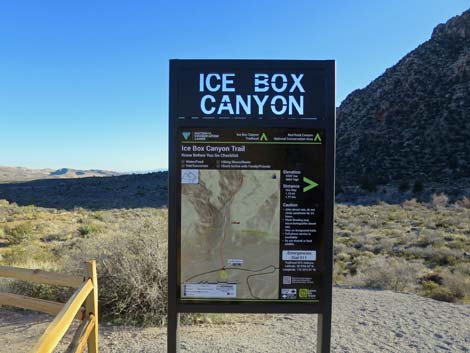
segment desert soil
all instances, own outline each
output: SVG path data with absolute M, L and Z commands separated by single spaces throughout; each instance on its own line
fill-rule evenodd
M 440 302 L 410 294 L 399 294 L 388 291 L 380 291 L 334 288 L 334 303 L 332 345 L 332 352 L 388 352 L 406 353 L 411 352 L 470 352 L 470 305 L 459 305 Z M 196 326 L 183 326 L 181 330 L 181 351 L 206 353 L 217 352 L 315 352 L 316 316 L 310 315 L 237 315 L 233 322 L 224 324 L 207 324 Z M 139 328 L 110 326 L 103 323 L 100 327 L 100 353 L 135 353 L 166 352 L 166 330 L 162 328 Z M 51 321 L 51 316 L 26 312 L 0 310 L 0 352 L 17 353 L 29 351 Z M 63 352 L 65 343 L 56 351 Z M 69 331 L 67 339 L 72 337 Z

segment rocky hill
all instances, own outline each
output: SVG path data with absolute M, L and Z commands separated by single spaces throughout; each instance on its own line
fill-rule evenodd
M 76 178 L 109 176 L 116 176 L 121 174 L 119 173 L 111 171 L 91 169 L 92 170 L 80 170 L 68 168 L 63 168 L 55 170 L 53 169 L 32 169 L 21 167 L 16 167 L 0 166 L 0 183 L 5 182 L 12 182 L 42 179 Z
M 339 105 L 337 117 L 337 168 L 338 192 L 352 190 L 359 184 L 364 189 L 374 190 L 377 185 L 394 183 L 404 189 L 425 189 L 427 185 L 440 185 L 442 192 L 449 185 L 468 184 L 470 175 L 470 9 L 458 16 L 451 18 L 447 23 L 438 25 L 433 31 L 431 38 L 411 52 L 366 87 L 353 92 Z

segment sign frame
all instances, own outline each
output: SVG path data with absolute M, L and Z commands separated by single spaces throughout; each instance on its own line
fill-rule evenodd
M 169 130 L 169 138 L 168 237 L 168 353 L 179 352 L 179 313 L 303 313 L 318 314 L 317 352 L 326 353 L 330 352 L 332 297 L 333 249 L 334 193 L 335 175 L 335 60 L 170 60 Z M 324 256 L 322 285 L 319 289 L 320 303 L 284 302 L 249 302 L 181 303 L 177 293 L 179 264 L 179 241 L 176 237 L 179 225 L 178 202 L 178 170 L 178 128 L 182 127 L 189 128 L 247 128 L 296 128 L 323 129 L 326 137 L 325 148 L 325 171 L 323 227 L 324 241 Z M 255 68 L 261 70 L 318 70 L 324 73 L 324 103 L 325 110 L 323 120 L 277 119 L 216 120 L 204 121 L 187 119 L 181 122 L 177 119 L 178 105 L 178 82 L 186 69 L 213 71 L 218 70 L 242 70 Z M 308 93 L 304 97 L 308 99 Z

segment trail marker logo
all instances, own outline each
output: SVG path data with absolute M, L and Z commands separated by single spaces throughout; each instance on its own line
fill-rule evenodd
M 182 131 L 183 138 L 186 140 L 188 140 L 189 136 L 190 138 L 191 132 L 185 131 L 183 133 Z

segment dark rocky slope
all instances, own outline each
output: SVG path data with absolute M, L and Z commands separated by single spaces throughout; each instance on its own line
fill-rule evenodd
M 416 181 L 424 186 L 435 185 L 443 192 L 448 187 L 468 184 L 470 175 L 470 9 L 461 15 L 451 18 L 447 23 L 438 25 L 434 30 L 430 39 L 408 54 L 365 88 L 352 92 L 342 103 L 338 109 L 337 120 L 337 188 L 339 192 L 354 190 L 356 185 L 371 190 L 382 184 L 402 184 L 402 189 L 412 188 Z

